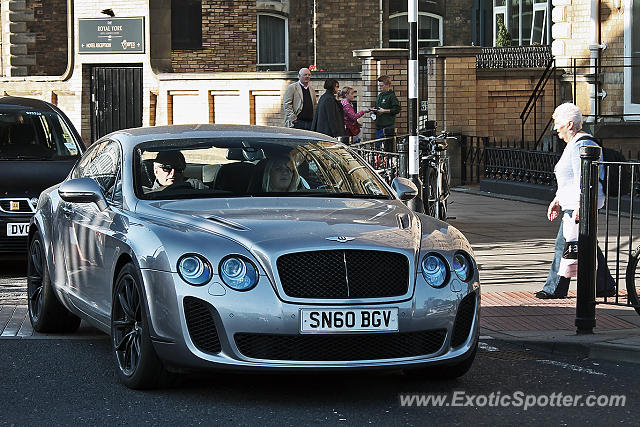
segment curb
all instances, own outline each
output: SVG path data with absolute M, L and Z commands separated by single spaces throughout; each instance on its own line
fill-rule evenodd
M 520 347 L 524 350 L 534 350 L 549 354 L 565 356 L 577 358 L 584 358 L 604 360 L 615 362 L 627 362 L 636 364 L 640 364 L 640 352 L 638 348 L 625 345 L 615 344 L 604 342 L 594 343 L 584 342 L 578 343 L 562 341 L 545 341 L 515 338 L 492 333 L 488 331 L 484 334 L 490 336 L 497 341 L 503 342 Z

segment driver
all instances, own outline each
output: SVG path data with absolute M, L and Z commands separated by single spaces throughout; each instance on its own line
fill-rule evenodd
M 162 151 L 158 153 L 154 161 L 154 169 L 155 180 L 149 191 L 161 191 L 170 186 L 176 184 L 185 183 L 196 189 L 205 189 L 209 188 L 204 183 L 197 179 L 191 178 L 185 180 L 184 173 L 186 162 L 183 154 L 180 151 L 175 150 L 171 151 Z

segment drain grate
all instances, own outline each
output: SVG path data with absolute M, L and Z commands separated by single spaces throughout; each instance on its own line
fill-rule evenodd
M 544 360 L 548 358 L 538 355 L 537 355 L 532 352 L 517 351 L 511 350 L 499 351 L 481 351 L 479 355 L 486 358 L 494 360 L 512 361 L 523 360 Z

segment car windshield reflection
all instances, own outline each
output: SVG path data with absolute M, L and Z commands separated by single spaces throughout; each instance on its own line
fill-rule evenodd
M 0 159 L 7 160 L 67 160 L 79 157 L 81 151 L 75 142 L 70 130 L 63 120 L 56 114 L 51 112 L 31 111 L 4 111 L 0 110 Z
M 191 139 L 146 142 L 136 147 L 136 193 L 142 199 L 171 199 L 227 197 L 318 197 L 373 198 L 389 199 L 393 197 L 380 178 L 344 145 L 328 141 L 269 139 L 217 140 L 209 141 Z

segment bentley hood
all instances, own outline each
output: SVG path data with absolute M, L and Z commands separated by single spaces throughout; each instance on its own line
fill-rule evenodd
M 339 247 L 381 249 L 391 249 L 414 252 L 419 250 L 422 232 L 420 220 L 403 204 L 398 200 L 287 198 L 238 198 L 234 199 L 205 199 L 149 202 L 145 207 L 138 205 L 140 213 L 147 212 L 155 217 L 164 216 L 171 220 L 183 223 L 185 227 L 192 226 L 220 234 L 237 241 L 253 252 L 276 254 L 305 250 L 319 250 Z

